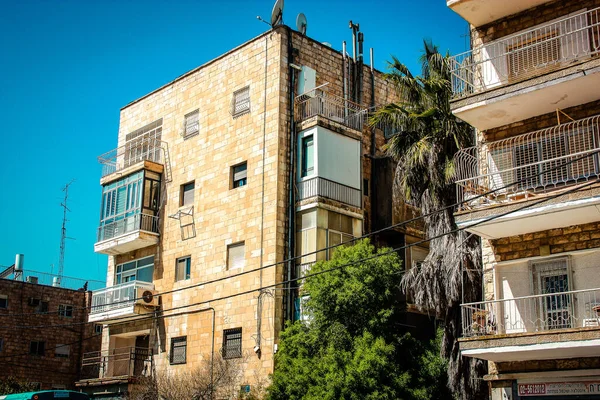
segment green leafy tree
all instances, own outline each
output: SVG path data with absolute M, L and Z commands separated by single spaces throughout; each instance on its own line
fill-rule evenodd
M 481 269 L 478 239 L 462 231 L 454 231 L 457 227 L 453 216 L 456 194 L 452 179 L 454 172 L 453 156 L 459 149 L 473 145 L 473 131 L 470 126 L 453 115 L 450 108 L 452 90 L 448 56 L 441 55 L 436 47 L 425 40 L 421 76 L 413 76 L 406 66 L 394 58 L 386 78 L 394 86 L 400 101 L 389 104 L 378 110 L 369 122 L 373 125 L 387 125 L 397 132 L 390 140 L 387 146 L 387 153 L 397 161 L 395 194 L 419 208 L 424 216 L 439 209 L 445 209 L 425 218 L 426 235 L 431 238 L 429 254 L 420 267 L 412 269 L 404 276 L 403 286 L 421 308 L 435 311 L 445 324 L 441 347 L 442 355 L 449 360 L 448 376 L 450 385 L 454 392 L 464 398 L 474 399 L 485 398 L 486 394 L 480 379 L 485 370 L 485 365 L 480 361 L 461 357 L 457 342 L 461 327 L 460 303 L 480 300 L 481 289 Z M 445 233 L 450 233 L 439 238 L 434 238 Z
M 403 269 L 399 257 L 388 249 L 376 250 L 367 239 L 350 246 L 338 248 L 331 261 L 316 263 L 310 272 L 324 272 L 307 279 L 304 290 L 311 295 L 306 304 L 310 319 L 308 323 L 298 322 L 288 325 L 281 335 L 271 387 L 267 389 L 269 400 L 320 399 L 357 399 L 388 400 L 397 399 L 451 399 L 446 383 L 445 365 L 435 348 L 435 342 L 428 344 L 419 342 L 403 331 L 399 318 L 403 310 L 400 286 Z

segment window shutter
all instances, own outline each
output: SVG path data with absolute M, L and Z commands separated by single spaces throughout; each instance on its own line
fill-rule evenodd
M 244 267 L 245 263 L 245 246 L 244 242 L 236 244 L 230 245 L 228 248 L 228 269 L 233 269 L 240 268 Z
M 186 138 L 191 136 L 199 132 L 199 109 L 185 115 L 184 132 L 183 136 Z
M 243 164 L 234 168 L 234 178 L 233 176 L 234 181 L 238 181 L 247 177 L 247 164 Z
M 246 87 L 234 92 L 233 95 L 231 113 L 233 116 L 237 116 L 241 115 L 250 111 L 250 99 L 249 86 Z

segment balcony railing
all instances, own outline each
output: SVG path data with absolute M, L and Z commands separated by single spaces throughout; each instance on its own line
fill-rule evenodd
M 109 175 L 127 168 L 143 161 L 149 161 L 160 164 L 164 164 L 166 143 L 155 137 L 141 136 L 127 141 L 124 145 L 110 151 L 98 157 L 100 164 L 102 164 L 102 177 Z
M 99 378 L 122 377 L 151 376 L 152 372 L 152 350 L 147 348 L 133 347 L 127 347 L 114 349 L 108 352 L 90 352 L 83 355 L 81 371 L 82 379 L 94 379 Z
M 367 115 L 367 110 L 357 104 L 338 96 L 333 95 L 318 89 L 312 91 L 301 95 L 296 98 L 296 120 L 301 121 L 318 115 L 342 124 L 358 131 L 362 131 Z
M 133 281 L 116 285 L 98 290 L 92 292 L 92 303 L 90 313 L 92 315 L 111 311 L 123 308 L 131 307 L 135 304 L 135 300 L 139 289 L 146 290 L 153 290 L 155 286 L 151 283 L 138 281 Z
M 97 242 L 101 242 L 110 239 L 132 232 L 139 230 L 155 233 L 159 233 L 159 223 L 158 216 L 149 215 L 149 214 L 136 213 L 136 214 L 122 218 L 122 219 L 101 225 L 98 229 Z
M 600 7 L 541 25 L 520 33 L 504 37 L 450 58 L 450 66 L 452 74 L 453 97 L 458 98 L 519 81 L 562 68 L 586 57 L 597 54 L 600 50 Z
M 357 189 L 319 177 L 315 177 L 313 178 L 304 180 L 297 183 L 298 195 L 298 200 L 302 200 L 318 196 L 331 199 L 357 207 L 362 207 L 361 191 Z
M 600 327 L 600 289 L 583 290 L 528 296 L 499 300 L 462 304 L 463 337 L 471 337 L 493 335 L 500 335 L 554 331 L 562 329 L 572 329 L 594 327 Z
M 600 115 L 563 124 L 553 127 L 461 150 L 455 156 L 457 179 L 456 183 L 458 200 L 463 202 L 459 209 L 472 209 L 529 198 L 562 187 L 579 183 L 600 177 L 600 166 L 598 154 L 600 147 Z

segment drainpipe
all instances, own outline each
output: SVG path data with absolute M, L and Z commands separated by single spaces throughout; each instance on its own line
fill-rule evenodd
M 374 61 L 374 52 L 373 48 L 370 48 L 370 61 L 371 83 L 371 103 L 370 105 L 372 110 L 375 111 L 375 84 Z M 376 152 L 375 139 L 376 141 L 375 131 L 375 127 L 371 127 L 371 156 L 375 156 Z M 371 181 L 372 183 L 373 168 L 371 168 Z
M 347 118 L 348 116 L 348 100 L 347 69 L 348 65 L 347 61 L 346 48 L 346 41 L 343 41 L 342 46 L 342 57 L 343 65 L 342 71 L 343 81 L 343 87 L 344 109 L 344 117 Z
M 363 49 L 364 35 L 361 31 L 358 34 L 358 84 L 357 103 L 362 106 L 363 83 L 363 72 L 364 74 L 363 67 L 364 64 L 363 59 Z
M 293 53 L 292 32 L 290 28 L 286 26 L 288 41 L 287 57 L 289 81 L 289 102 L 290 146 L 289 182 L 288 225 L 288 249 L 287 256 L 288 260 L 287 271 L 287 279 L 286 307 L 287 319 L 293 320 L 293 297 L 294 295 L 290 289 L 291 284 L 294 252 L 295 214 L 295 165 L 296 139 L 294 115 L 294 102 L 295 74 L 294 69 L 291 64 L 293 64 Z

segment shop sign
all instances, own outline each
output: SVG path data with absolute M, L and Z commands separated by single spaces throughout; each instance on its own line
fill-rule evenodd
M 600 381 L 588 381 L 586 382 L 562 382 L 520 383 L 518 385 L 518 390 L 519 396 L 525 397 L 532 396 L 547 396 L 570 395 L 593 394 L 600 394 Z

